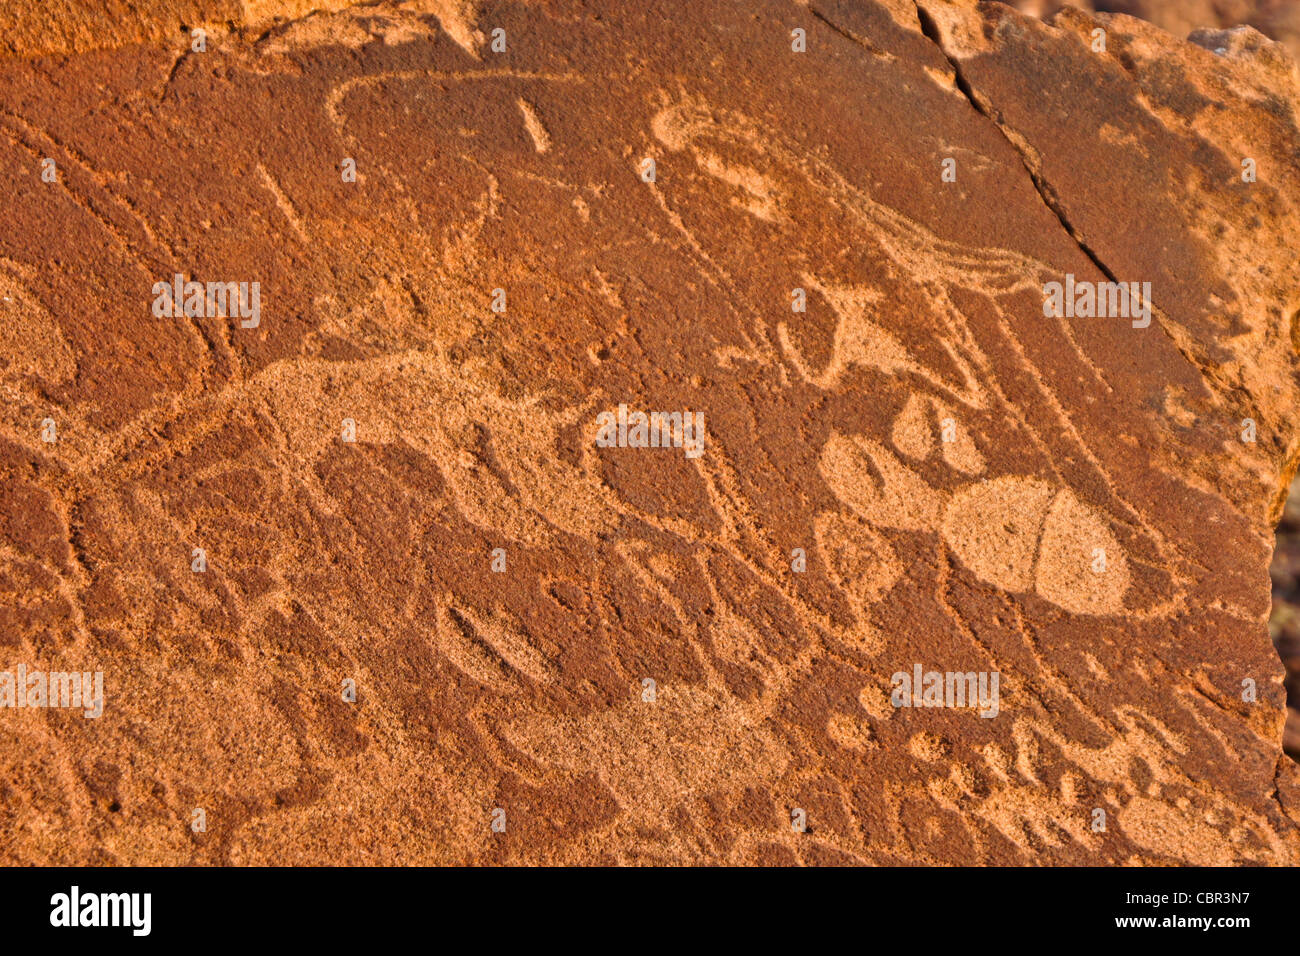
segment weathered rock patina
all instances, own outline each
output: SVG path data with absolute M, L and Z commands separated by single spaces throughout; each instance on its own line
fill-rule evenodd
M 166 3 L 138 36 L 10 31 L 12 56 L 0 61 L 0 484 L 0 667 L 105 673 L 102 717 L 55 708 L 0 709 L 0 854 L 7 863 L 1298 863 L 1300 774 L 1282 754 L 1283 671 L 1267 632 L 1271 536 L 1297 456 L 1297 74 L 1283 46 L 1240 31 L 1205 49 L 1132 18 L 1067 12 L 1047 24 L 997 4 L 855 0 L 718 3 L 375 4 L 311 13 Z M 702 414 L 704 449 L 597 444 L 598 418 L 619 409 Z M 179 275 L 198 283 L 258 282 L 259 323 L 210 312 L 154 315 L 152 288 Z M 1122 316 L 1045 315 L 1045 287 L 1149 282 L 1147 327 Z M 997 675 L 997 707 L 898 705 L 896 674 Z M 216 23 L 202 53 L 185 30 Z

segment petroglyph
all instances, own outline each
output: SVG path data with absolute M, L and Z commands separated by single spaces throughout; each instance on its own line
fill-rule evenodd
M 546 763 L 570 773 L 596 772 L 611 789 L 631 824 L 666 826 L 675 810 L 718 792 L 736 795 L 747 787 L 762 786 L 780 777 L 790 760 L 783 746 L 766 728 L 747 717 L 744 709 L 731 701 L 719 699 L 693 688 L 668 688 L 651 708 L 632 701 L 614 710 L 577 721 L 561 719 L 547 725 L 505 729 L 511 743 Z M 640 772 L 646 766 L 656 766 L 656 774 Z
M 807 16 L 808 53 L 789 53 L 786 5 L 631 6 L 598 2 L 580 17 L 551 6 L 384 0 L 343 9 L 250 7 L 191 56 L 153 39 L 62 63 L 56 89 L 38 64 L 11 58 L 0 72 L 0 160 L 15 182 L 0 245 L 0 624 L 14 656 L 53 670 L 71 653 L 101 656 L 109 690 L 99 737 L 75 726 L 0 728 L 0 771 L 7 780 L 49 779 L 38 800 L 18 782 L 2 813 L 6 863 L 321 863 L 320 848 L 355 862 L 508 863 L 1296 863 L 1295 779 L 1279 769 L 1280 669 L 1263 629 L 1269 507 L 1295 458 L 1291 275 L 1294 93 L 1270 68 L 1140 35 L 1133 70 L 1074 51 L 1072 34 L 962 1 L 949 9 L 953 34 L 1019 55 L 960 59 L 963 83 L 907 3 Z M 258 328 L 150 311 L 150 283 L 174 276 L 259 282 L 264 306 Z M 1152 327 L 1042 312 L 1044 285 L 1069 275 L 1100 284 L 1152 283 Z M 890 676 L 919 664 L 943 673 L 999 675 L 998 713 L 893 705 Z M 697 454 L 600 436 L 600 414 L 618 408 L 700 413 L 708 426 Z M 1062 96 L 1060 75 L 1087 80 L 1051 109 L 1107 116 L 1104 139 L 1044 140 L 1007 87 L 1032 79 L 1040 96 Z M 1129 183 L 1141 183 L 1162 241 L 1134 249 Z M 1185 78 L 1210 105 L 1183 124 L 1166 100 Z M 1000 119 L 981 112 L 964 91 L 981 82 L 1011 100 Z M 213 808 L 207 841 L 176 824 L 200 798 Z M 1235 186 L 1242 142 L 1274 180 Z M 113 792 L 90 791 L 79 768 L 103 765 Z M 1190 241 L 1216 219 L 1226 224 L 1211 250 Z M 1114 50 L 1136 26 L 1112 22 Z M 1249 412 L 1257 441 L 1237 437 Z
M 522 115 L 525 127 L 538 153 L 545 153 L 550 149 L 551 143 L 550 137 L 535 107 L 520 98 L 517 102 Z

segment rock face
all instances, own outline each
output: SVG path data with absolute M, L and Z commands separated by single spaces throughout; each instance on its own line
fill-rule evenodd
M 338 10 L 348 6 L 347 0 L 114 0 L 110 3 L 88 3 L 83 0 L 43 0 L 40 4 L 23 0 L 0 0 L 0 50 L 22 56 L 71 53 L 148 43 L 157 44 L 187 40 L 191 30 L 198 28 L 217 35 L 241 28 L 262 28 L 284 19 L 304 16 L 316 10 Z M 455 1 L 423 0 L 413 5 L 451 7 Z
M 1070 5 L 1054 0 L 1018 0 L 1012 4 L 1023 11 L 1050 18 L 1067 6 L 1127 14 L 1148 19 L 1177 36 L 1192 36 L 1194 42 L 1216 51 L 1225 51 L 1234 44 L 1259 42 L 1238 29 L 1237 35 L 1218 33 L 1214 28 L 1233 28 L 1243 23 L 1288 46 L 1293 55 L 1300 55 L 1300 5 L 1280 0 L 1180 0 L 1155 3 L 1142 0 L 1078 0 Z M 1270 630 L 1276 647 L 1286 666 L 1289 710 L 1284 741 L 1285 751 L 1300 761 L 1300 514 L 1295 503 L 1300 500 L 1300 480 L 1293 485 L 1287 513 L 1277 530 L 1276 547 L 1271 573 L 1274 583 Z
M 1239 31 L 1209 51 L 1136 20 L 1063 12 L 1050 26 L 994 3 L 713 1 L 683 5 L 374 4 L 274 21 L 245 8 L 198 53 L 172 35 L 193 8 L 157 3 L 136 44 L 68 28 L 57 43 L 35 34 L 0 69 L 0 175 L 8 215 L 1 235 L 0 668 L 103 674 L 102 716 L 69 707 L 0 707 L 0 854 L 7 863 L 1300 863 L 1300 772 L 1282 753 L 1284 672 L 1267 634 L 1271 540 L 1298 450 L 1297 72 L 1282 46 Z M 654 448 L 638 413 L 682 414 Z

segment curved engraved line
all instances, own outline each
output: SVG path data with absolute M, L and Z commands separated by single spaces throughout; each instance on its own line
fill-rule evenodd
M 1041 292 L 1041 280 L 1056 275 L 1058 271 L 1040 260 L 1006 249 L 970 247 L 941 238 L 893 209 L 871 199 L 865 191 L 853 185 L 828 164 L 813 157 L 805 157 L 784 145 L 780 134 L 737 112 L 690 104 L 683 104 L 660 111 L 652 120 L 656 138 L 675 151 L 684 148 L 709 135 L 724 142 L 738 142 L 760 152 L 767 151 L 801 172 L 812 187 L 847 205 L 858 220 L 880 232 L 873 235 L 893 261 L 907 270 L 913 282 L 926 287 L 941 286 L 946 294 L 952 285 L 992 299 L 1022 291 Z M 1101 476 L 1113 500 L 1123 506 L 1124 517 L 1144 530 L 1166 564 L 1172 550 L 1165 536 L 1149 522 L 1143 511 L 1118 492 L 1113 478 L 1083 440 L 1074 423 L 1008 325 L 1001 309 L 995 309 L 1000 328 L 1064 427 L 1075 446 Z M 1110 387 L 1067 329 L 1061 329 L 1068 344 L 1108 391 Z M 1148 617 L 1168 613 L 1181 605 L 1178 596 L 1142 613 Z M 978 364 L 993 376 L 986 358 L 978 348 Z M 1024 425 L 1042 443 L 1038 430 L 1025 420 Z M 972 276 L 983 280 L 972 287 Z M 954 306 L 951 313 L 960 319 L 960 313 Z
M 461 71 L 421 70 L 391 71 L 351 78 L 333 87 L 326 96 L 324 107 L 326 114 L 340 138 L 351 143 L 356 141 L 345 132 L 345 120 L 340 114 L 341 100 L 357 86 L 367 86 L 391 80 L 399 82 L 423 78 L 462 81 L 511 79 L 532 82 L 566 82 L 585 83 L 587 78 L 572 73 L 524 72 L 504 69 L 497 70 Z

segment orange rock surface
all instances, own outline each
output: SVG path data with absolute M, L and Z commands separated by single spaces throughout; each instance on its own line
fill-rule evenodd
M 9 863 L 715 863 L 1294 864 L 1300 861 L 1300 769 L 1283 755 L 1284 672 L 1267 630 L 1271 541 L 1297 461 L 1300 339 L 1296 65 L 1283 46 L 1245 29 L 1190 43 L 1136 19 L 1065 11 L 1048 24 L 998 4 L 928 0 L 591 4 L 429 2 L 311 5 L 194 2 L 0 8 L 9 55 L 0 61 L 0 671 L 103 673 L 103 711 L 0 704 L 0 858 Z M 691 421 L 698 456 L 680 431 L 653 448 L 635 430 L 638 411 Z M 206 283 L 257 283 L 255 310 L 214 310 Z M 1049 308 L 1052 286 L 1096 290 L 1112 311 Z M 930 696 L 928 673 L 970 675 L 977 701 Z M 1118 283 L 1144 291 L 1114 315 Z

